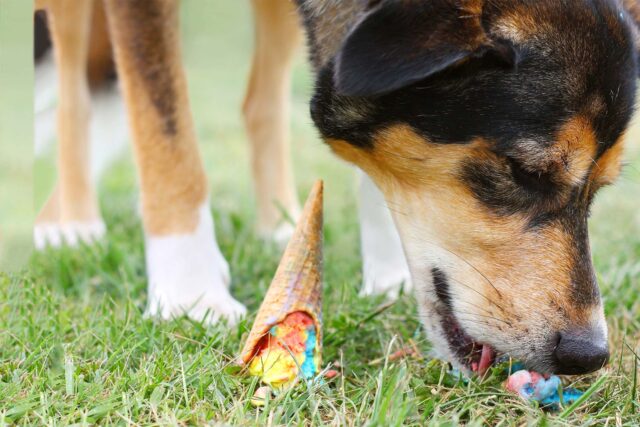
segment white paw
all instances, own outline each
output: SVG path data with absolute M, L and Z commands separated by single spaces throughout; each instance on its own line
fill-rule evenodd
M 287 222 L 280 225 L 270 234 L 269 239 L 278 245 L 278 247 L 285 248 L 292 236 L 295 230 L 295 225 Z
M 246 315 L 246 308 L 231 296 L 224 283 L 220 282 L 216 284 L 211 283 L 191 283 L 181 288 L 190 288 L 180 290 L 179 283 L 154 283 L 153 290 L 149 288 L 149 300 L 147 309 L 145 313 L 146 316 L 169 320 L 185 315 L 196 321 L 211 324 L 217 323 L 221 319 L 225 319 L 231 327 Z M 204 293 L 197 291 L 196 288 L 217 289 L 217 292 L 209 290 Z
M 411 276 L 399 235 L 383 196 L 372 181 L 366 175 L 361 174 L 359 201 L 359 212 L 361 231 L 361 243 L 363 262 L 363 286 L 361 290 L 361 295 L 385 295 L 389 298 L 395 299 L 403 287 L 408 293 L 412 288 Z
M 224 256 L 215 241 L 215 237 L 214 236 L 215 250 L 215 263 L 216 265 L 225 287 L 229 288 L 231 281 L 230 267 Z
M 99 220 L 88 222 L 70 222 L 62 224 L 58 223 L 41 223 L 34 225 L 33 235 L 35 248 L 38 250 L 42 250 L 48 247 L 58 248 L 64 245 L 72 247 L 77 247 L 81 242 L 89 244 L 98 241 L 103 238 L 106 232 L 106 228 L 104 222 Z
M 149 285 L 147 315 L 167 320 L 184 315 L 198 321 L 214 323 L 223 318 L 233 325 L 246 313 L 246 309 L 230 295 L 228 288 L 230 281 L 229 267 L 217 245 L 211 216 L 206 203 L 200 210 L 200 223 L 194 233 L 159 237 L 148 236 L 146 240 L 146 254 Z
M 287 211 L 288 213 L 286 218 L 281 218 L 280 220 L 275 226 L 271 224 L 267 225 L 261 223 L 257 224 L 257 233 L 260 239 L 264 240 L 265 242 L 274 243 L 280 248 L 284 249 L 293 235 L 299 218 L 301 214 L 301 210 L 298 208 L 292 208 Z
M 389 299 L 396 299 L 403 288 L 406 293 L 412 291 L 412 285 L 410 273 L 406 265 L 401 265 L 395 266 L 389 265 L 387 260 L 381 265 L 375 266 L 365 265 L 363 269 L 363 285 L 360 292 L 360 296 L 366 296 L 385 295 Z

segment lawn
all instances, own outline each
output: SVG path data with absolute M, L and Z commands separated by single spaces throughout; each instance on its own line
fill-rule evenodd
M 428 358 L 429 346 L 417 319 L 415 303 L 410 295 L 403 295 L 392 305 L 378 298 L 361 298 L 357 295 L 361 281 L 354 170 L 332 156 L 311 125 L 307 106 L 312 80 L 302 52 L 294 75 L 293 150 L 298 188 L 302 199 L 317 177 L 326 180 L 325 219 L 324 364 L 338 370 L 340 375 L 331 380 L 302 383 L 258 410 L 249 403 L 258 381 L 238 374 L 233 363 L 277 265 L 280 250 L 259 240 L 253 232 L 254 212 L 246 138 L 242 127 L 240 109 L 251 51 L 251 16 L 248 2 L 185 0 L 182 7 L 184 54 L 189 79 L 192 108 L 211 184 L 211 201 L 220 245 L 232 267 L 234 295 L 249 307 L 250 317 L 232 329 L 223 324 L 207 327 L 184 318 L 160 324 L 142 317 L 146 300 L 143 240 L 137 211 L 136 178 L 129 155 L 109 169 L 100 184 L 102 209 L 110 232 L 106 240 L 94 246 L 34 253 L 22 272 L 0 275 L 0 423 L 27 425 L 111 424 L 352 425 L 640 425 L 638 370 L 640 343 L 640 303 L 637 298 L 640 282 L 640 151 L 630 146 L 627 155 L 629 163 L 618 185 L 607 189 L 598 197 L 591 221 L 593 253 L 605 301 L 613 355 L 609 366 L 595 375 L 565 379 L 583 389 L 599 382 L 589 400 L 551 415 L 502 391 L 503 372 L 496 370 L 483 380 L 457 381 L 448 374 L 448 365 Z M 41 202 L 52 180 L 51 157 L 39 161 L 36 194 Z M 417 346 L 422 357 L 388 358 L 406 345 Z

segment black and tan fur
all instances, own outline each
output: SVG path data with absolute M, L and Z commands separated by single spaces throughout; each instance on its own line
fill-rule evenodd
M 455 318 L 473 338 L 528 362 L 530 366 L 543 371 L 577 372 L 585 370 L 561 360 L 556 355 L 562 336 L 573 335 L 585 341 L 607 332 L 597 330 L 602 305 L 590 254 L 587 224 L 589 208 L 597 189 L 612 182 L 619 173 L 623 140 L 634 109 L 637 71 L 634 23 L 618 1 L 435 0 L 363 1 L 300 1 L 319 78 L 312 104 L 313 121 L 337 154 L 363 168 L 382 189 L 395 216 L 423 306 L 432 341 L 448 340 L 445 323 Z M 335 31 L 325 13 L 350 27 Z M 445 357 L 462 357 L 449 342 L 450 352 L 444 351 Z M 626 4 L 637 18 L 638 4 L 627 0 Z
M 587 362 L 575 359 L 606 339 L 601 300 L 590 254 L 587 224 L 588 211 L 597 189 L 614 181 L 620 171 L 622 144 L 634 110 L 638 70 L 634 19 L 640 18 L 640 7 L 633 1 L 592 0 L 297 0 L 317 79 L 310 113 L 323 138 L 339 156 L 357 165 L 374 179 L 392 210 L 408 258 L 422 316 L 437 353 L 463 366 L 472 340 L 523 360 L 532 368 L 545 372 L 579 373 L 596 369 L 607 360 L 606 343 Z M 148 233 L 162 235 L 194 229 L 196 207 L 206 199 L 207 189 L 188 108 L 185 78 L 179 60 L 176 1 L 105 0 L 118 66 L 130 114 L 142 187 L 144 225 Z M 290 63 L 299 33 L 286 0 L 255 0 L 257 47 L 245 113 L 254 151 L 256 181 L 272 182 L 276 163 L 276 185 L 264 185 L 265 198 L 280 200 L 291 210 L 297 209 L 286 153 L 286 93 Z M 277 213 L 263 207 L 259 215 L 264 228 L 274 228 Z M 269 141 L 269 149 L 260 151 L 260 141 Z M 40 0 L 54 5 L 65 0 Z

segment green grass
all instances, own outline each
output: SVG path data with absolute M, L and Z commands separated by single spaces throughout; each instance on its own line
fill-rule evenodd
M 246 144 L 239 113 L 251 46 L 250 13 L 246 2 L 206 2 L 190 0 L 183 3 L 183 32 L 194 114 L 211 183 L 211 191 L 219 242 L 233 270 L 233 293 L 250 308 L 250 317 L 234 329 L 221 325 L 209 327 L 184 319 L 159 324 L 142 317 L 146 296 L 142 235 L 136 211 L 136 177 L 129 158 L 113 167 L 101 184 L 102 209 L 110 231 L 107 240 L 94 246 L 34 254 L 23 272 L 0 276 L 0 423 L 26 425 L 87 423 L 120 424 L 345 425 L 640 425 L 637 376 L 640 333 L 640 304 L 638 300 L 640 269 L 640 222 L 637 196 L 640 190 L 640 154 L 630 149 L 630 164 L 619 184 L 604 191 L 597 201 L 592 220 L 593 251 L 606 304 L 613 354 L 611 365 L 596 375 L 569 379 L 584 390 L 595 384 L 590 398 L 557 414 L 548 414 L 505 393 L 501 386 L 504 376 L 498 370 L 483 381 L 457 382 L 447 374 L 447 365 L 427 358 L 429 348 L 417 319 L 415 302 L 406 294 L 389 307 L 381 299 L 357 297 L 361 279 L 353 171 L 330 154 L 311 127 L 306 105 L 311 81 L 302 56 L 295 74 L 293 119 L 295 168 L 301 199 L 317 176 L 326 180 L 324 365 L 337 366 L 342 375 L 329 381 L 299 385 L 258 410 L 249 403 L 257 381 L 238 374 L 233 363 L 278 262 L 279 252 L 256 238 L 253 231 L 254 213 Z M 390 361 L 387 356 L 413 341 L 425 357 Z M 38 198 L 43 199 L 50 170 L 39 178 Z
M 24 23 L 31 19 L 33 12 L 33 6 L 20 0 L 0 0 L 0 92 L 2 96 L 0 104 L 0 184 L 0 225 L 0 270 L 19 267 L 28 259 L 31 249 L 30 238 L 33 220 L 33 151 L 31 142 L 33 138 L 33 75 L 32 30 Z

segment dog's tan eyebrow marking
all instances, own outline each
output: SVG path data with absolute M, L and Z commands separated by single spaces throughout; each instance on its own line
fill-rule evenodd
M 140 73 L 146 91 L 163 123 L 163 131 L 168 135 L 176 135 L 178 131 L 178 124 L 176 107 L 177 101 L 176 90 L 173 85 L 172 69 L 165 66 L 168 62 L 166 56 L 166 41 L 163 37 L 167 30 L 162 28 L 169 28 L 169 31 L 175 31 L 178 25 L 176 16 L 169 16 L 164 2 L 147 0 L 142 1 L 116 0 L 118 7 L 113 9 L 121 14 L 120 19 L 130 23 L 122 28 L 131 34 L 127 36 L 135 65 L 134 72 Z
M 525 44 L 529 40 L 535 37 L 536 34 L 547 33 L 553 30 L 551 26 L 536 18 L 533 11 L 528 7 L 522 6 L 517 6 L 511 11 L 505 13 L 496 21 L 491 30 L 494 35 L 510 40 L 513 42 Z
M 556 138 L 557 142 L 552 151 L 553 160 L 557 165 L 559 177 L 564 183 L 571 186 L 575 186 L 583 183 L 593 165 L 597 151 L 597 140 L 595 131 L 589 120 L 585 116 L 578 115 L 566 122 L 559 131 Z
M 557 132 L 552 143 L 548 144 L 543 140 L 525 139 L 514 142 L 512 148 L 508 149 L 506 153 L 508 157 L 516 162 L 525 170 L 533 175 L 547 176 L 556 184 L 563 187 L 574 187 L 583 183 L 595 161 L 597 150 L 597 141 L 594 129 L 590 122 L 585 116 L 577 115 L 566 121 Z

